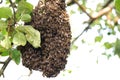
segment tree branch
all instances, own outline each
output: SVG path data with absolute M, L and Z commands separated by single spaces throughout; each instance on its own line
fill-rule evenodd
M 0 64 L 4 64 L 5 62 L 0 61 Z
M 113 5 L 111 6 L 110 4 L 109 6 L 105 8 L 100 10 L 99 12 L 92 16 L 91 17 L 88 23 L 88 26 L 75 38 L 72 42 L 72 46 L 76 40 L 86 31 L 91 28 L 90 27 L 90 26 L 95 20 L 109 12 L 113 9 Z M 82 8 L 83 12 L 87 13 L 85 12 Z M 79 5 L 79 7 L 80 7 L 80 6 Z M 90 15 L 90 14 L 89 13 L 89 15 Z
M 71 44 L 73 45 L 76 40 L 86 31 L 91 27 L 87 26 L 77 37 L 73 40 Z
M 92 19 L 92 17 L 81 4 L 78 4 L 80 3 L 76 0 L 72 0 L 75 2 L 73 3 L 76 3 L 81 10 L 88 16 L 89 16 L 90 19 Z
M 110 5 L 109 6 L 101 10 L 97 13 L 93 14 L 92 17 L 94 19 L 96 19 L 104 15 L 109 12 L 114 8 L 112 7 L 114 6 Z
M 85 32 L 89 30 L 87 29 L 90 29 L 90 25 L 94 22 L 95 19 L 91 19 L 89 22 L 87 27 L 75 38 L 73 40 L 71 44 L 73 45 L 76 40 Z
M 112 2 L 115 0 L 109 0 L 103 5 L 102 9 L 106 7 Z
M 0 70 L 0 76 L 2 76 L 2 74 L 4 78 L 4 73 L 4 72 L 7 66 L 11 60 L 11 58 L 9 56 L 6 61 L 4 63 L 1 69 Z

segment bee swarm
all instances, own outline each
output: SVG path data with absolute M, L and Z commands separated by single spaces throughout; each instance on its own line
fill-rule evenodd
M 67 62 L 67 58 L 69 53 L 70 53 L 70 46 L 71 34 L 69 20 L 68 16 L 65 9 L 65 0 L 45 0 L 45 2 L 43 5 L 41 1 L 40 0 L 37 6 L 36 6 L 33 12 L 32 19 L 31 23 L 35 29 L 39 30 L 41 34 L 41 47 L 39 48 L 35 48 L 28 43 L 23 47 L 21 47 L 19 48 L 22 54 L 22 61 L 23 65 L 30 69 L 41 71 L 43 72 L 43 76 L 50 77 L 56 77 L 60 72 L 60 71 L 64 69 Z

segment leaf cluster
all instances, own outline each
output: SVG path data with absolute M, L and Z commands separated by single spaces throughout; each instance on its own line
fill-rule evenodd
M 24 24 L 31 21 L 31 16 L 33 9 L 33 5 L 28 2 L 25 0 L 15 0 L 14 2 L 11 0 L 6 0 L 6 4 L 10 5 L 6 7 L 0 7 L 0 55 L 3 56 L 8 56 L 18 64 L 20 63 L 20 60 L 21 54 L 19 50 L 17 50 L 18 45 L 19 46 L 25 46 L 28 41 L 32 46 L 36 48 L 40 47 L 40 33 L 39 31 L 34 29 L 31 25 L 26 25 Z

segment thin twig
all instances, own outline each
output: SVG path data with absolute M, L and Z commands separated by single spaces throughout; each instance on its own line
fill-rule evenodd
M 106 7 L 112 2 L 115 0 L 109 0 L 103 5 L 102 9 Z
M 29 77 L 32 73 L 32 69 L 30 69 L 28 70 L 30 71 L 28 75 Z
M 104 15 L 109 12 L 113 9 L 113 5 L 110 5 L 106 7 L 105 8 L 100 10 L 97 14 L 92 16 L 93 19 L 96 19 Z
M 4 64 L 6 62 L 1 62 L 0 60 L 0 64 Z
M 15 10 L 15 4 L 11 1 L 13 0 L 9 0 L 10 3 L 13 10 L 13 18 L 14 22 L 13 26 L 15 26 L 16 22 L 16 18 L 15 13 L 16 15 Z
M 89 27 L 88 25 L 77 37 L 73 40 L 71 44 L 73 45 L 76 40 L 86 31 L 90 28 Z
M 90 19 L 92 19 L 92 17 L 80 3 L 79 5 L 79 2 L 77 0 L 73 0 L 84 13 L 88 16 L 89 16 Z
M 4 72 L 6 68 L 11 60 L 11 58 L 9 56 L 6 61 L 5 60 L 4 64 L 0 70 L 0 76 L 2 76 L 2 74 L 4 78 L 4 73 Z
M 75 2 L 73 0 L 69 0 L 67 3 L 67 6 L 70 6 L 74 4 Z
M 90 25 L 94 22 L 95 19 L 91 19 L 91 20 L 86 28 L 75 38 L 74 39 L 71 44 L 73 45 L 76 40 L 85 32 L 89 30 L 87 29 L 90 29 Z

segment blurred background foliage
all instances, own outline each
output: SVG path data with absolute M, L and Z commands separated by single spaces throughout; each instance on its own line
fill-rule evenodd
M 71 15 L 77 14 L 78 11 L 80 15 L 86 14 L 84 15 L 88 16 L 83 19 L 83 21 L 82 25 L 85 25 L 83 30 L 76 36 L 73 36 L 72 44 L 72 48 L 74 49 L 78 49 L 77 48 L 74 43 L 83 35 L 91 30 L 96 29 L 96 31 L 92 33 L 94 33 L 95 34 L 93 38 L 94 38 L 94 43 L 97 44 L 99 43 L 105 49 L 103 53 L 100 54 L 103 55 L 104 55 L 108 57 L 108 60 L 111 56 L 118 55 L 120 57 L 120 27 L 119 8 L 120 8 L 119 3 L 120 5 L 120 0 L 103 0 L 99 1 L 95 0 L 68 0 L 67 5 L 67 7 L 70 7 L 77 6 L 77 12 L 75 9 L 71 9 L 70 14 Z M 87 40 L 83 38 L 80 38 L 82 39 L 81 41 L 84 45 L 85 43 L 89 44 L 89 40 Z M 85 18 L 86 18 L 88 19 L 86 20 Z M 73 34 L 75 32 L 74 30 Z M 87 36 L 90 37 L 92 36 Z M 111 51 L 110 53 L 108 52 Z M 96 32 L 97 30 L 97 34 Z M 89 37 L 88 39 L 90 39 Z M 91 2 L 93 3 L 90 3 Z

